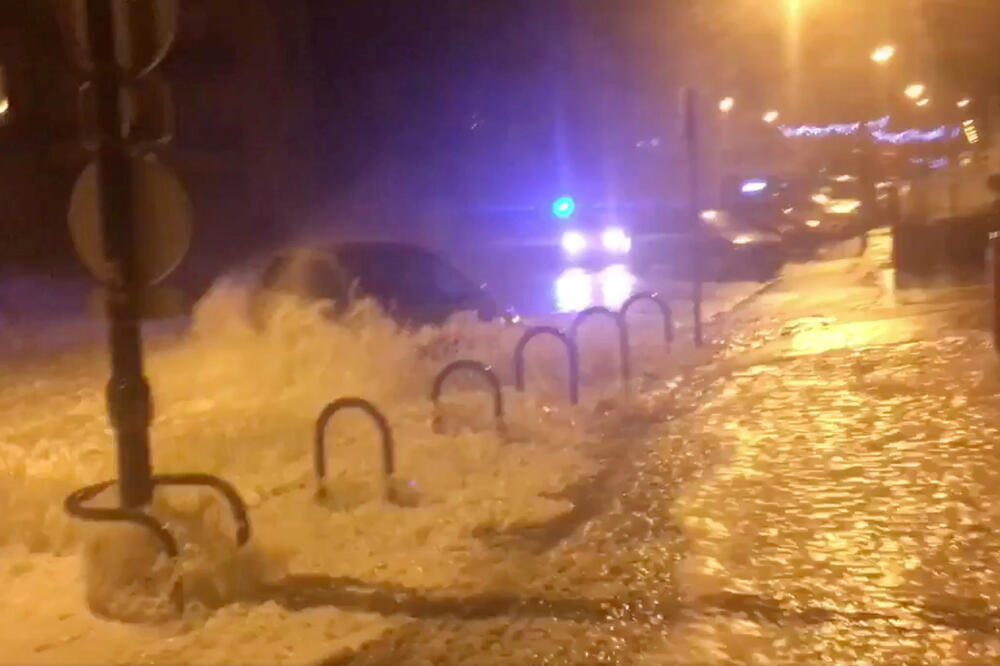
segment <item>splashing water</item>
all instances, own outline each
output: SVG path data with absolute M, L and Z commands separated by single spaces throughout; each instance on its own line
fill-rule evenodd
M 246 616 L 263 613 L 275 627 L 297 623 L 302 617 L 275 619 L 273 602 L 260 603 L 261 588 L 296 572 L 421 587 L 471 585 L 488 554 L 472 532 L 546 520 L 569 509 L 568 502 L 550 496 L 598 470 L 588 418 L 595 404 L 618 392 L 615 344 L 594 340 L 585 344 L 585 403 L 576 409 L 565 404 L 566 359 L 563 349 L 540 340 L 528 353 L 528 393 L 510 391 L 511 352 L 523 329 L 479 322 L 459 315 L 443 326 L 404 331 L 370 302 L 357 302 L 340 320 L 332 321 L 323 304 L 308 304 L 289 298 L 276 304 L 268 326 L 261 331 L 247 323 L 245 287 L 223 280 L 198 304 L 190 330 L 180 339 L 149 344 L 147 373 L 154 392 L 153 461 L 156 471 L 214 473 L 234 484 L 249 505 L 255 532 L 251 547 L 237 553 L 227 512 L 208 491 L 159 490 L 152 510 L 184 544 L 179 568 L 163 560 L 133 528 L 84 525 L 65 516 L 61 501 L 74 488 L 114 477 L 114 453 L 104 405 L 105 354 L 93 352 L 70 354 L 19 368 L 0 392 L 0 564 L 18 580 L 1 611 L 17 612 L 17 596 L 60 580 L 67 586 L 57 605 L 78 624 L 118 651 L 116 659 L 140 659 L 135 636 L 117 642 L 94 629 L 83 596 L 95 612 L 124 619 L 162 620 L 164 596 L 175 576 L 183 576 L 189 608 L 180 630 L 192 641 L 233 613 L 240 625 L 261 626 Z M 349 394 L 364 397 L 383 409 L 395 433 L 398 482 L 411 493 L 413 508 L 385 504 L 375 429 L 355 413 L 338 414 L 327 429 L 327 500 L 317 503 L 311 462 L 313 427 L 323 405 Z M 504 382 L 509 442 L 494 431 L 488 393 L 461 375 L 450 380 L 442 400 L 447 429 L 440 435 L 431 428 L 433 411 L 428 396 L 433 377 L 446 362 L 469 357 L 492 365 Z M 389 620 L 327 608 L 322 621 L 342 626 L 347 615 L 369 632 L 392 624 Z M 174 642 L 170 649 L 155 642 L 144 647 L 143 660 L 184 658 Z M 259 660 L 275 656 L 266 639 L 275 630 L 259 632 Z M 39 649 L 39 639 L 21 638 L 27 653 Z M 342 632 L 327 628 L 327 645 Z M 85 545 L 83 564 L 71 554 Z M 197 608 L 223 608 L 213 614 L 198 613 Z

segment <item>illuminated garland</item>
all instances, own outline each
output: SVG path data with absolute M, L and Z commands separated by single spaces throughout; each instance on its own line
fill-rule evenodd
M 860 122 L 848 124 L 835 124 L 824 126 L 803 126 L 795 127 L 781 126 L 779 129 L 785 138 L 797 138 L 806 137 L 813 138 L 835 136 L 849 136 L 857 132 L 860 127 Z
M 850 136 L 856 134 L 863 126 L 876 142 L 898 145 L 913 143 L 924 143 L 958 138 L 963 130 L 959 127 L 943 125 L 932 130 L 926 131 L 911 129 L 900 132 L 894 132 L 886 131 L 891 117 L 885 116 L 878 119 L 866 122 L 842 123 L 819 126 L 804 125 L 796 127 L 780 126 L 779 129 L 785 138 L 822 138 L 834 136 Z
M 862 126 L 861 122 L 842 124 L 834 124 L 823 126 L 813 126 L 805 125 L 797 127 L 780 126 L 780 130 L 786 138 L 799 138 L 803 137 L 818 138 L 833 136 L 849 136 L 855 134 Z M 866 129 L 871 133 L 885 129 L 891 117 L 885 116 L 878 119 L 864 123 Z
M 950 127 L 943 125 L 933 130 L 925 131 L 911 129 L 896 133 L 879 130 L 872 132 L 872 136 L 877 142 L 890 143 L 897 145 L 922 142 L 923 143 L 954 139 L 961 135 L 961 129 L 957 127 Z

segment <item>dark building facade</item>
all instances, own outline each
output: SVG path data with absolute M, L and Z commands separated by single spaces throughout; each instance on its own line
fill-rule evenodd
M 224 267 L 277 240 L 313 194 L 312 145 L 308 132 L 314 118 L 306 83 L 310 70 L 304 46 L 308 41 L 308 22 L 302 3 L 285 0 L 216 0 L 203 3 L 182 2 L 176 43 L 157 73 L 169 83 L 176 111 L 175 140 L 159 154 L 178 173 L 190 192 L 195 208 L 195 238 L 191 252 L 176 276 L 180 282 L 200 285 Z M 78 270 L 66 229 L 66 213 L 72 185 L 89 158 L 78 142 L 77 90 L 84 76 L 74 67 L 67 44 L 68 0 L 49 3 L 0 0 L 0 66 L 4 69 L 9 108 L 0 125 L 0 265 L 8 269 L 71 273 Z

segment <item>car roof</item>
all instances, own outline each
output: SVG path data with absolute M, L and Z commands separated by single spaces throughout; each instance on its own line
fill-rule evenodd
M 402 251 L 428 255 L 437 255 L 432 250 L 417 244 L 398 241 L 364 240 L 357 241 L 347 241 L 327 242 L 312 244 L 303 243 L 289 246 L 278 253 L 282 254 L 306 252 L 311 253 L 328 253 L 382 251 Z
M 432 251 L 418 244 L 395 241 L 370 241 L 358 241 L 338 242 L 327 246 L 332 250 L 338 251 L 371 250 L 390 250 L 409 251 L 427 254 L 434 254 Z

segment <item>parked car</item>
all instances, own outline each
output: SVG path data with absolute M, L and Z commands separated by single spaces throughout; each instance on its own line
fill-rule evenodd
M 725 217 L 737 224 L 769 231 L 779 236 L 789 256 L 810 256 L 826 244 L 863 236 L 868 226 L 868 216 L 861 198 L 858 178 L 849 174 L 814 178 L 792 178 L 764 177 L 748 179 L 724 191 Z
M 482 284 L 475 283 L 438 255 L 419 246 L 396 242 L 363 241 L 338 243 L 319 247 L 294 247 L 279 252 L 268 260 L 256 280 L 250 296 L 250 317 L 257 326 L 265 326 L 269 299 L 276 294 L 293 294 L 302 298 L 330 301 L 334 316 L 347 308 L 352 298 L 372 298 L 395 320 L 405 326 L 440 324 L 456 313 L 470 311 L 476 312 L 481 320 L 490 321 L 504 314 Z
M 731 214 L 725 211 L 703 211 L 701 215 L 703 277 L 710 281 L 744 280 L 766 281 L 776 276 L 786 260 L 786 247 L 781 234 L 769 225 L 761 224 Z

